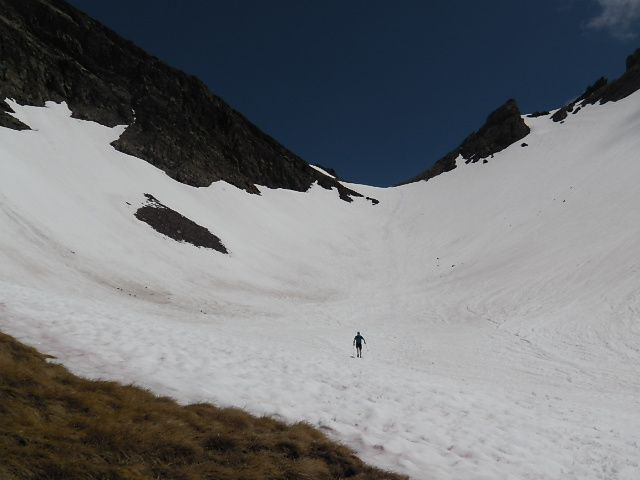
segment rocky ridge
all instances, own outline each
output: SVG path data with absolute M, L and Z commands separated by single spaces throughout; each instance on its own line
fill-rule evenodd
M 626 60 L 626 70 L 620 77 L 609 83 L 608 78 L 602 77 L 586 88 L 582 95 L 573 101 L 556 111 L 551 117 L 553 121 L 558 122 L 564 121 L 567 117 L 569 113 L 576 113 L 585 105 L 600 103 L 601 104 L 618 101 L 623 99 L 640 89 L 640 49 L 636 49 Z
M 427 180 L 456 168 L 456 159 L 460 155 L 465 159 L 466 163 L 474 163 L 489 157 L 528 135 L 530 130 L 524 121 L 515 101 L 511 98 L 490 114 L 482 127 L 477 131 L 472 133 L 455 149 L 436 162 L 432 167 L 405 183 L 410 183 L 422 180 Z
M 200 188 L 222 179 L 251 193 L 260 193 L 256 185 L 305 191 L 315 182 L 328 189 L 336 187 L 342 200 L 350 201 L 359 194 L 311 168 L 305 161 L 259 129 L 208 89 L 200 80 L 167 65 L 62 0 L 0 0 L 0 100 L 11 98 L 21 104 L 42 106 L 47 101 L 67 102 L 75 118 L 90 120 L 109 126 L 124 124 L 130 125 L 113 146 L 120 151 L 144 159 L 180 182 Z M 16 129 L 28 128 L 9 114 L 10 108 L 1 100 L 0 126 Z
M 490 114 L 486 122 L 478 131 L 471 134 L 454 150 L 450 152 L 436 162 L 427 170 L 403 184 L 427 180 L 456 168 L 456 160 L 460 154 L 466 163 L 474 163 L 481 159 L 485 162 L 487 158 L 525 137 L 531 131 L 524 121 L 515 101 L 511 99 Z M 554 122 L 562 122 L 567 118 L 569 113 L 578 113 L 583 106 L 590 104 L 613 102 L 621 100 L 640 89 L 640 48 L 626 58 L 626 70 L 620 77 L 611 82 L 603 76 L 587 88 L 578 98 L 554 112 L 551 118 Z M 537 117 L 549 115 L 547 110 L 526 115 L 530 117 Z M 527 143 L 522 143 L 523 148 Z

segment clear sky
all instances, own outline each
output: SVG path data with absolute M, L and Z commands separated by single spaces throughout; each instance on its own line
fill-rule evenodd
M 334 168 L 345 180 L 387 187 L 418 174 L 449 151 L 480 126 L 488 114 L 508 98 L 515 97 L 523 113 L 556 108 L 575 97 L 600 76 L 615 77 L 622 73 L 626 56 L 639 46 L 640 0 L 492 0 L 488 1 L 350 0 L 213 0 L 135 0 L 71 0 L 72 4 L 171 65 L 201 78 L 211 90 L 308 162 Z

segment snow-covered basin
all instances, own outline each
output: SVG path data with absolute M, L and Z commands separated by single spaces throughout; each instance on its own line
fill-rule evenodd
M 251 195 L 221 181 L 205 189 L 183 186 L 142 160 L 117 152 L 109 144 L 125 130 L 74 119 L 65 104 L 48 103 L 46 108 L 13 106 L 17 116 L 34 130 L 19 132 L 0 128 L 0 329 L 52 355 L 79 375 L 136 383 L 184 402 L 210 401 L 292 421 L 305 420 L 355 449 L 365 461 L 422 479 L 639 479 L 640 475 L 640 284 L 637 277 L 640 266 L 640 97 L 638 93 L 621 102 L 586 107 L 561 125 L 545 117 L 526 119 L 533 133 L 483 164 L 458 162 L 458 169 L 426 182 L 388 189 L 349 185 L 381 202 L 376 206 L 361 198 L 349 204 L 316 185 L 307 193 L 261 188 L 262 196 Z M 210 230 L 229 248 L 229 255 L 174 242 L 133 217 L 146 193 Z M 352 338 L 359 329 L 367 340 L 363 359 L 353 358 Z

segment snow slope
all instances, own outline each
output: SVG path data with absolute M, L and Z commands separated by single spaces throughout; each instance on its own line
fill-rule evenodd
M 125 131 L 71 118 L 67 105 L 50 103 L 44 108 L 10 105 L 33 131 L 0 130 L 0 329 L 58 358 L 78 374 L 140 384 L 184 402 L 209 401 L 292 420 L 306 420 L 354 448 L 367 461 L 421 479 L 640 479 L 640 285 L 637 280 L 640 267 L 640 93 L 620 102 L 586 107 L 560 125 L 545 117 L 525 119 L 533 132 L 524 139 L 528 146 L 512 145 L 485 164 L 465 164 L 432 180 L 389 189 L 357 186 L 357 190 L 380 200 L 376 206 L 360 198 L 348 205 L 334 192 L 315 186 L 308 193 L 263 189 L 257 197 L 222 182 L 198 189 L 175 182 L 146 162 L 116 151 L 108 144 Z M 147 194 L 214 232 L 229 249 L 229 255 L 174 242 L 133 217 Z M 363 360 L 352 358 L 351 340 L 359 329 L 368 341 Z

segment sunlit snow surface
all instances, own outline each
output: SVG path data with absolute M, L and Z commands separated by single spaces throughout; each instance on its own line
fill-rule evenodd
M 546 117 L 526 119 L 533 133 L 483 164 L 464 165 L 433 180 L 391 189 L 354 186 L 356 190 L 380 200 L 378 206 L 359 198 L 350 204 L 316 185 L 307 193 L 261 188 L 262 196 L 252 195 L 221 182 L 204 189 L 181 185 L 142 160 L 119 153 L 108 144 L 125 130 L 72 119 L 66 105 L 49 103 L 46 108 L 12 106 L 33 131 L 0 130 L 0 329 L 54 356 L 78 374 L 139 384 L 184 402 L 209 401 L 273 415 L 288 421 L 306 420 L 354 448 L 365 461 L 422 479 L 639 479 L 640 468 L 640 94 L 623 101 L 585 108 L 558 125 Z M 229 255 L 174 242 L 133 217 L 145 200 L 144 192 L 212 231 L 230 251 Z M 367 340 L 363 359 L 353 358 L 352 338 L 359 329 Z

